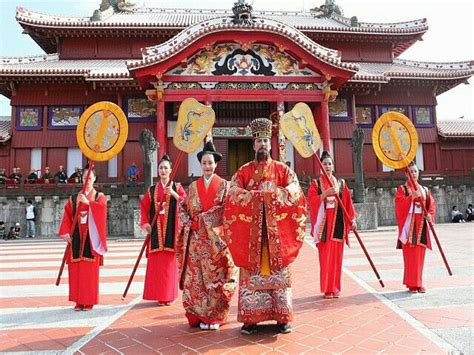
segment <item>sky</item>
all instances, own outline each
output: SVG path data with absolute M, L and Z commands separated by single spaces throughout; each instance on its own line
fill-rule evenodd
M 429 29 L 423 37 L 423 41 L 419 41 L 401 55 L 400 58 L 419 61 L 436 62 L 474 61 L 474 5 L 472 0 L 367 0 L 336 0 L 336 4 L 341 7 L 346 17 L 357 16 L 360 22 L 401 22 L 423 18 L 427 18 Z M 28 35 L 22 34 L 22 29 L 15 19 L 15 8 L 19 6 L 53 15 L 90 16 L 99 6 L 102 0 L 0 0 L 0 22 L 2 26 L 0 33 L 0 57 L 44 54 L 42 50 Z M 474 121 L 474 79 L 470 78 L 469 85 L 462 84 L 451 90 L 438 96 L 437 116 L 438 120 L 455 119 L 461 118 Z M 297 11 L 306 10 L 323 4 L 325 0 L 249 0 L 255 10 L 286 10 Z M 147 7 L 186 8 L 215 8 L 216 0 L 136 0 Z M 9 100 L 0 95 L 0 116 L 11 115 Z M 218 4 L 220 9 L 231 9 L 235 0 L 219 0 Z

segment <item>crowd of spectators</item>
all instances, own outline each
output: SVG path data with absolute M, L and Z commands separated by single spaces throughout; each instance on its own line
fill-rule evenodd
M 22 183 L 28 184 L 55 183 L 59 184 L 72 183 L 82 183 L 82 168 L 76 167 L 74 172 L 68 177 L 63 165 L 59 165 L 58 170 L 54 175 L 52 174 L 49 166 L 45 166 L 43 173 L 39 170 L 32 168 L 26 178 L 23 178 L 20 167 L 14 167 L 11 174 L 7 175 L 5 168 L 0 168 L 0 184 L 16 185 Z

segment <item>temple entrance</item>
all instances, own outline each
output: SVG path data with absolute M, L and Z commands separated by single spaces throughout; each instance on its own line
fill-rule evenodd
M 228 139 L 228 149 L 227 170 L 230 176 L 231 176 L 244 164 L 254 159 L 254 155 L 253 144 L 252 139 Z

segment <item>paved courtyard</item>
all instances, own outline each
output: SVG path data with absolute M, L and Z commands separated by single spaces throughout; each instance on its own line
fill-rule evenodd
M 187 327 L 180 301 L 169 307 L 157 307 L 154 303 L 140 300 L 144 276 L 144 263 L 142 262 L 126 300 L 122 302 L 121 295 L 143 241 L 111 241 L 101 273 L 101 304 L 91 312 L 73 312 L 71 303 L 67 301 L 67 270 L 59 288 L 54 285 L 65 244 L 56 241 L 34 240 L 0 241 L 0 352 L 18 352 L 36 354 L 74 353 L 79 354 L 146 354 L 151 353 L 260 354 L 333 353 L 356 354 L 380 353 L 387 354 L 418 354 L 474 353 L 473 328 L 474 223 L 437 225 L 437 230 L 454 275 L 449 277 L 436 247 L 428 253 L 425 268 L 425 280 L 426 294 L 408 294 L 401 283 L 403 269 L 401 251 L 395 250 L 396 232 L 394 228 L 384 228 L 374 232 L 362 232 L 361 236 L 386 285 L 384 289 L 380 287 L 354 236 L 351 249 L 345 249 L 342 299 L 324 300 L 319 293 L 319 270 L 316 251 L 308 240 L 293 267 L 293 298 L 295 311 L 294 332 L 284 335 L 277 334 L 275 325 L 268 323 L 256 335 L 244 336 L 239 333 L 240 324 L 236 322 L 236 294 L 233 300 L 229 322 L 218 331 L 201 331 Z

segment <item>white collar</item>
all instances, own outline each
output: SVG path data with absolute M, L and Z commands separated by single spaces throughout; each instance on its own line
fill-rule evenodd
M 209 185 L 212 180 L 212 179 L 214 176 L 214 174 L 212 174 L 209 178 L 208 180 L 203 174 L 204 185 L 205 184 L 206 186 Z

